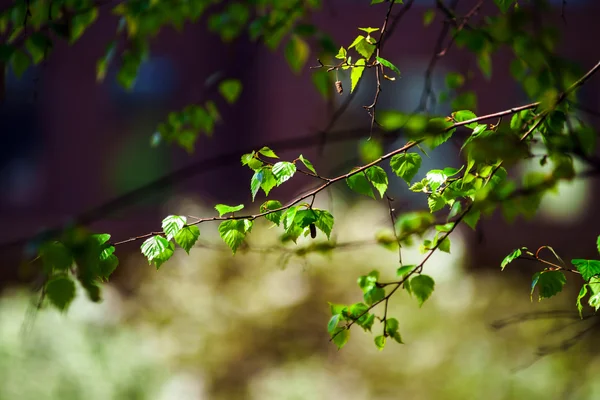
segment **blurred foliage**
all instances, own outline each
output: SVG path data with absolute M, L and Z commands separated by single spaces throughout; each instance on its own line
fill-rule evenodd
M 356 299 L 354 276 L 367 275 L 370 269 L 396 262 L 396 251 L 381 251 L 376 245 L 348 247 L 326 255 L 313 254 L 293 258 L 285 269 L 280 269 L 278 243 L 268 232 L 268 224 L 258 223 L 244 256 L 231 258 L 225 245 L 208 246 L 219 239 L 215 229 L 205 231 L 206 242 L 188 255 L 178 251 L 170 265 L 159 272 L 144 269 L 141 260 L 135 260 L 131 280 L 139 283 L 134 297 L 123 297 L 109 285 L 104 303 L 96 305 L 83 298 L 76 299 L 67 316 L 52 310 L 37 313 L 34 323 L 22 325 L 26 302 L 23 296 L 6 296 L 0 300 L 0 371 L 4 379 L 0 389 L 0 398 L 39 399 L 229 399 L 361 399 L 374 398 L 449 399 L 481 398 L 504 399 L 593 399 L 600 393 L 600 386 L 595 379 L 581 379 L 600 372 L 600 363 L 592 350 L 595 329 L 574 343 L 567 353 L 559 349 L 544 358 L 537 356 L 594 325 L 594 319 L 580 321 L 576 311 L 558 313 L 551 310 L 571 308 L 572 298 L 556 297 L 541 305 L 527 302 L 527 285 L 509 275 L 475 274 L 462 270 L 468 256 L 460 231 L 451 254 L 436 254 L 428 265 L 429 274 L 436 280 L 436 292 L 422 307 L 405 292 L 392 299 L 389 312 L 398 317 L 406 346 L 388 346 L 383 353 L 374 348 L 372 335 L 356 332 L 344 351 L 336 351 L 323 338 L 330 315 L 326 301 L 350 302 Z M 336 241 L 360 243 L 375 234 L 378 228 L 368 222 L 386 218 L 387 209 L 367 203 L 348 205 L 336 200 L 334 207 L 339 216 Z M 406 263 L 416 262 L 421 256 L 417 244 L 405 248 Z M 192 205 L 195 213 L 210 210 Z M 391 279 L 394 273 L 384 272 L 382 278 Z M 181 213 L 191 212 L 189 204 Z
M 264 147 L 241 156 L 241 164 L 252 171 L 249 185 L 252 202 L 265 195 L 253 213 L 240 213 L 244 206 L 216 205 L 219 216 L 193 218 L 170 213 L 162 222 L 162 231 L 145 233 L 121 242 L 110 241 L 110 234 L 94 234 L 75 226 L 40 245 L 39 258 L 44 283 L 41 296 L 65 312 L 76 295 L 75 285 L 81 285 L 92 301 L 101 301 L 100 283 L 106 281 L 117 267 L 116 246 L 139 240 L 146 261 L 158 268 L 177 255 L 177 245 L 189 253 L 204 236 L 198 225 L 218 221 L 218 235 L 234 254 L 246 251 L 257 222 L 267 220 L 277 229 L 281 247 L 299 245 L 284 260 L 337 251 L 336 233 L 340 228 L 332 211 L 312 206 L 325 190 L 343 181 L 354 193 L 387 201 L 393 231 L 373 233 L 370 240 L 397 252 L 398 263 L 371 267 L 357 276 L 355 291 L 363 296 L 331 304 L 327 328 L 332 342 L 340 348 L 348 343 L 353 325 L 373 333 L 374 348 L 382 350 L 387 342 L 403 343 L 404 320 L 393 314 L 392 296 L 407 292 L 421 308 L 435 296 L 436 278 L 423 272 L 434 253 L 456 251 L 450 237 L 463 223 L 476 230 L 479 220 L 500 211 L 510 223 L 518 217 L 533 218 L 546 194 L 555 191 L 559 183 L 577 178 L 574 159 L 584 162 L 594 174 L 600 171 L 600 163 L 596 157 L 596 131 L 577 114 L 577 92 L 600 68 L 600 62 L 583 73 L 579 66 L 556 54 L 561 31 L 544 20 L 553 12 L 547 1 L 535 0 L 527 7 L 511 0 L 496 0 L 497 10 L 473 22 L 484 2 L 479 2 L 462 17 L 440 0 L 435 9 L 445 16 L 442 45 L 436 52 L 425 74 L 429 80 L 435 63 L 455 44 L 471 53 L 482 77 L 489 80 L 494 76 L 493 57 L 502 50 L 511 53 L 510 73 L 532 102 L 485 115 L 479 114 L 477 93 L 463 90 L 471 77 L 452 70 L 445 76 L 446 91 L 435 94 L 426 83 L 419 108 L 412 113 L 377 109 L 381 87 L 401 76 L 401 69 L 390 61 L 394 55 L 384 41 L 393 33 L 394 25 L 413 2 L 373 0 L 369 3 L 381 10 L 382 27 L 350 27 L 345 46 L 336 47 L 328 35 L 311 23 L 310 15 L 321 7 L 320 0 L 298 1 L 261 0 L 230 2 L 199 0 L 172 3 L 150 0 L 129 0 L 110 5 L 119 22 L 115 36 L 110 38 L 105 56 L 98 61 L 96 75 L 101 82 L 113 62 L 120 64 L 116 79 L 125 88 L 133 88 L 141 64 L 149 57 L 152 39 L 167 25 L 182 30 L 186 23 L 202 22 L 226 44 L 241 37 L 262 43 L 272 50 L 280 49 L 293 73 L 301 74 L 312 56 L 318 63 L 313 82 L 324 98 L 331 101 L 331 93 L 344 94 L 338 71 L 349 71 L 352 94 L 368 73 L 375 75 L 373 102 L 363 106 L 371 125 L 358 148 L 364 163 L 337 177 L 328 177 L 302 154 L 291 160 L 280 159 L 275 148 Z M 8 35 L 0 50 L 0 60 L 20 76 L 32 63 L 42 63 L 59 37 L 73 44 L 94 24 L 104 3 L 91 0 L 18 0 L 0 14 L 0 33 Z M 567 282 L 566 273 L 572 273 L 581 288 L 576 304 L 582 313 L 584 298 L 596 311 L 600 306 L 599 285 L 600 261 L 574 258 L 569 265 L 549 246 L 542 246 L 534 252 L 523 247 L 508 255 L 501 267 L 522 257 L 536 262 L 539 268 L 533 275 L 530 294 L 546 300 L 562 291 Z M 200 133 L 211 136 L 220 117 L 217 101 L 208 99 L 171 113 L 158 127 L 152 143 L 175 143 L 192 153 Z M 412 192 L 422 195 L 425 210 L 397 214 L 388 191 L 390 180 L 384 162 L 395 177 L 404 181 Z M 453 141 L 463 165 L 427 170 L 421 180 L 415 180 L 429 151 Z M 288 202 L 269 197 L 273 189 L 293 181 L 300 173 L 321 184 Z M 225 103 L 232 104 L 245 94 L 241 81 L 223 77 L 215 87 Z M 521 181 L 508 172 L 535 156 L 547 170 L 529 172 Z M 405 145 L 385 153 L 373 135 L 402 135 L 408 140 Z M 402 253 L 415 242 L 424 258 L 408 264 Z M 448 100 L 454 110 L 448 115 L 431 115 L 431 105 Z M 431 24 L 436 15 L 425 14 L 424 25 Z M 384 277 L 389 270 L 397 271 L 393 276 Z

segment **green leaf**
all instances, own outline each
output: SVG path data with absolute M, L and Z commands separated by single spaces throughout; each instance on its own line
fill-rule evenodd
M 563 272 L 559 271 L 553 271 L 547 270 L 536 274 L 532 283 L 532 289 L 531 293 L 533 296 L 533 291 L 537 283 L 538 286 L 539 296 L 539 301 L 543 298 L 549 298 L 555 295 L 560 292 L 563 288 L 566 282 L 566 277 Z
M 416 268 L 418 266 L 414 265 L 404 265 L 406 266 L 399 267 L 397 270 L 397 276 L 402 277 L 406 275 Z
M 335 58 L 344 60 L 343 59 L 347 58 L 347 51 L 343 46 L 339 49 L 338 53 L 335 57 Z
M 230 213 L 234 213 L 243 209 L 244 209 L 244 205 L 240 204 L 236 206 L 231 206 L 222 204 L 218 204 L 214 207 L 219 214 L 219 217 L 221 217 L 225 214 Z
M 173 255 L 174 251 L 174 245 L 163 237 L 157 235 L 152 237 L 151 237 L 142 243 L 141 248 L 142 254 L 147 257 L 150 265 L 153 261 L 157 269 Z
M 583 307 L 581 303 L 581 300 L 587 295 L 588 289 L 588 284 L 583 284 L 578 295 L 576 303 L 579 314 L 581 318 L 582 316 L 582 311 Z
M 598 236 L 597 241 L 597 247 L 599 254 L 600 252 L 600 236 Z
M 296 73 L 300 73 L 306 62 L 308 58 L 310 51 L 309 46 L 306 41 L 296 34 L 292 34 L 289 41 L 285 47 L 284 52 L 285 57 L 292 70 Z
M 379 141 L 374 138 L 364 139 L 359 142 L 359 148 L 360 156 L 362 163 L 366 164 L 374 161 L 379 158 L 383 155 L 383 148 L 380 141 Z
M 380 351 L 384 349 L 385 345 L 386 339 L 383 335 L 378 335 L 380 336 L 376 336 L 374 340 L 376 346 Z
M 364 67 L 366 59 L 360 59 L 355 63 L 355 67 L 352 68 L 351 73 L 351 92 L 353 92 L 362 76 L 363 73 L 365 68 L 366 67 Z
M 358 30 L 365 32 L 368 34 L 375 32 L 379 30 L 379 28 L 375 28 L 371 27 L 363 28 L 359 27 Z
M 45 56 L 47 52 L 52 46 L 52 42 L 43 34 L 39 32 L 35 32 L 26 40 L 25 46 L 30 54 L 34 63 L 37 64 L 42 61 Z
M 325 210 L 321 210 L 313 209 L 313 211 L 316 215 L 316 220 L 314 223 L 317 228 L 326 234 L 327 238 L 330 239 L 330 235 L 334 224 L 334 218 L 331 213 Z
M 384 169 L 380 167 L 375 165 L 367 169 L 365 172 L 370 182 L 378 191 L 381 197 L 383 197 L 388 187 L 388 178 L 386 173 Z
M 409 186 L 412 180 L 418 172 L 422 161 L 420 155 L 416 153 L 402 153 L 393 156 L 390 162 L 390 165 L 395 174 L 406 181 Z
M 370 197 L 375 198 L 371 185 L 365 174 L 362 170 L 361 172 L 357 173 L 346 178 L 346 181 L 349 188 L 356 192 Z M 352 172 L 356 169 L 354 169 L 350 172 Z
M 357 52 L 359 54 L 365 58 L 365 61 L 369 60 L 370 58 L 373 54 L 376 48 L 375 44 L 368 43 L 367 38 L 363 38 L 366 40 L 361 40 L 355 45 L 355 49 Z
M 49 242 L 42 245 L 39 252 L 44 266 L 44 270 L 49 273 L 56 270 L 58 271 L 67 270 L 73 265 L 73 257 L 70 251 L 61 243 L 57 241 Z
M 385 323 L 386 324 L 385 329 L 385 334 L 390 337 L 391 337 L 396 341 L 401 344 L 403 344 L 399 331 L 399 323 L 397 319 L 393 318 L 388 318 Z
M 588 299 L 588 304 L 593 307 L 597 311 L 600 307 L 600 293 L 597 293 L 590 297 L 589 301 Z
M 26 53 L 21 50 L 17 49 L 12 53 L 11 60 L 11 64 L 13 71 L 17 77 L 21 77 L 26 70 L 27 70 L 30 65 L 30 60 Z
M 242 85 L 240 81 L 236 79 L 227 79 L 220 82 L 218 89 L 220 93 L 230 105 L 236 102 L 242 90 Z
M 258 159 L 254 156 L 257 154 L 254 152 L 251 153 L 245 154 L 241 157 L 241 161 L 242 165 L 248 165 L 251 169 L 255 171 L 259 169 L 263 166 L 263 162 Z
M 316 171 L 313 165 L 310 161 L 303 157 L 303 155 L 301 154 L 298 159 L 303 163 L 306 168 L 314 174 L 317 175 Z
M 463 218 L 463 221 L 470 227 L 474 230 L 476 229 L 476 226 L 481 214 L 480 210 L 471 209 Z
M 162 227 L 166 237 L 166 240 L 170 240 L 186 225 L 187 221 L 186 217 L 174 215 L 170 215 L 165 218 L 162 222 Z
M 292 226 L 299 208 L 298 206 L 293 206 L 284 211 L 284 212 L 282 216 L 283 225 L 286 230 Z
M 394 64 L 387 60 L 378 56 L 377 55 L 376 60 L 384 66 L 392 70 L 399 75 L 400 75 L 400 71 L 399 70 Z
M 228 220 L 224 221 L 220 224 L 218 229 L 220 235 L 222 239 L 231 249 L 234 254 L 245 238 L 247 233 L 251 230 L 252 226 L 252 221 L 247 219 L 242 220 Z
M 332 339 L 336 346 L 340 349 L 348 342 L 350 333 L 349 334 L 349 330 L 344 327 L 338 327 L 336 330 L 331 333 L 333 339 Z
M 522 255 L 522 249 L 516 249 L 504 258 L 501 264 L 501 269 L 504 270 L 504 269 L 508 264 L 517 259 Z
M 258 152 L 263 155 L 267 157 L 274 158 L 279 158 L 274 152 L 273 150 L 266 146 L 265 146 L 258 151 Z
M 341 316 L 341 314 L 334 314 L 330 319 L 328 323 L 327 329 L 329 333 L 332 333 L 338 326 Z
M 419 306 L 422 306 L 425 301 L 430 297 L 434 289 L 435 283 L 431 277 L 427 275 L 418 275 L 410 280 L 410 285 L 411 291 L 415 296 L 419 302 Z
M 46 295 L 54 306 L 56 306 L 59 310 L 64 311 L 66 310 L 75 297 L 75 293 L 76 289 L 73 280 L 66 276 L 62 275 L 51 278 L 46 284 L 45 289 Z
M 278 209 L 282 207 L 282 203 L 276 200 L 269 200 L 262 204 L 260 208 L 260 212 L 263 213 L 269 210 L 273 210 Z M 282 216 L 282 211 L 277 211 L 265 215 L 266 219 L 278 225 L 280 224 L 281 214 Z
M 70 29 L 70 43 L 72 44 L 81 37 L 86 29 L 96 20 L 98 15 L 98 11 L 97 7 L 93 7 L 86 12 L 80 12 L 75 14 L 72 18 L 69 25 Z
M 379 277 L 379 272 L 375 270 L 371 271 L 368 275 L 360 276 L 357 281 L 358 285 L 364 293 L 368 292 L 369 291 L 376 286 L 377 281 Z
M 439 245 L 438 248 L 441 251 L 448 253 L 450 253 L 450 249 L 451 245 L 450 239 L 447 237 L 445 237 Z
M 600 261 L 596 260 L 576 259 L 572 259 L 571 262 L 581 274 L 582 278 L 586 281 L 588 281 L 595 276 L 600 275 Z
M 371 305 L 377 302 L 382 300 L 385 296 L 385 291 L 383 288 L 377 287 L 373 287 L 373 288 L 366 292 L 363 297 L 366 304 Z
M 423 15 L 423 22 L 424 26 L 429 26 L 433 21 L 435 17 L 435 10 L 433 9 L 427 9 Z
M 99 270 L 99 274 L 102 278 L 107 279 L 114 271 L 118 267 L 119 261 L 117 257 L 113 254 L 115 250 L 114 246 L 110 246 L 102 251 L 100 255 L 100 260 L 98 266 Z
M 292 178 L 296 171 L 297 170 L 295 164 L 288 162 L 279 162 L 274 164 L 272 168 L 272 173 L 274 174 L 276 181 L 276 185 L 279 186 L 283 183 Z
M 450 89 L 458 89 L 464 84 L 465 80 L 464 76 L 462 74 L 454 72 L 451 72 L 446 75 L 445 80 L 446 86 Z
M 432 213 L 440 210 L 445 206 L 446 202 L 443 196 L 437 193 L 431 193 L 433 194 L 429 195 L 427 200 L 429 208 Z
M 199 229 L 197 225 L 186 225 L 179 231 L 177 233 L 174 237 L 176 243 L 181 247 L 189 254 L 190 249 L 194 246 L 199 237 L 200 233 Z
M 453 112 L 453 117 L 456 122 L 462 122 L 477 118 L 477 117 L 472 111 L 468 110 L 461 110 L 463 111 L 458 111 L 454 113 Z M 473 122 L 466 125 L 466 127 L 473 129 L 477 126 L 477 122 Z

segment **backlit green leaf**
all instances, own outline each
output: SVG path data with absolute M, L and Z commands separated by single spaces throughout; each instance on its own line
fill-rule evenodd
M 199 237 L 200 233 L 199 229 L 197 225 L 187 225 L 180 230 L 174 237 L 176 243 L 181 247 L 189 254 L 190 249 L 194 246 Z
M 388 178 L 386 173 L 384 169 L 380 167 L 375 165 L 367 169 L 365 172 L 368 178 L 371 183 L 378 191 L 382 199 L 388 187 Z
M 164 232 L 166 236 L 166 240 L 171 240 L 185 225 L 187 221 L 186 217 L 174 215 L 170 215 L 165 218 L 162 222 L 163 233 Z
M 410 280 L 410 285 L 411 291 L 415 296 L 419 302 L 419 306 L 422 306 L 425 301 L 430 297 L 433 291 L 435 286 L 435 282 L 430 276 L 426 275 L 418 275 Z
M 310 51 L 309 46 L 306 41 L 299 36 L 295 34 L 293 34 L 285 47 L 284 53 L 286 59 L 292 70 L 296 73 L 300 73 L 306 62 L 308 58 Z
M 292 178 L 296 171 L 297 170 L 295 164 L 288 162 L 279 162 L 274 164 L 272 168 L 272 172 L 275 177 L 276 181 L 276 185 L 279 186 L 283 183 Z
M 274 200 L 269 200 L 262 204 L 260 208 L 260 212 L 263 213 L 269 210 L 273 210 L 281 208 L 282 206 L 281 202 Z M 282 216 L 282 211 L 277 211 L 265 215 L 266 219 L 278 225 L 280 224 L 281 214 Z
M 236 206 L 232 206 L 221 204 L 216 204 L 214 208 L 216 209 L 219 214 L 220 218 L 221 217 L 225 214 L 230 213 L 234 213 L 243 209 L 244 209 L 244 205 L 240 204 Z
M 395 174 L 406 181 L 409 186 L 412 180 L 418 172 L 422 161 L 420 155 L 416 153 L 402 153 L 393 156 L 390 162 L 390 165 Z
M 582 278 L 586 281 L 588 281 L 594 276 L 600 275 L 600 261 L 596 260 L 576 259 L 572 259 L 571 262 L 581 274 Z
M 366 195 L 370 197 L 375 198 L 371 185 L 369 181 L 365 175 L 365 172 L 361 171 L 361 172 L 357 173 L 346 178 L 346 182 L 349 188 L 358 193 Z
M 219 92 L 225 99 L 230 105 L 236 102 L 242 90 L 242 85 L 240 81 L 236 79 L 227 79 L 222 81 L 219 85 Z
M 377 55 L 376 60 L 384 66 L 392 70 L 399 75 L 400 75 L 400 71 L 394 64 L 387 60 L 378 56 Z
M 365 59 L 360 59 L 355 63 L 355 67 L 352 68 L 351 73 L 351 92 L 353 92 L 362 76 L 363 73 L 365 68 L 364 66 L 365 64 Z
M 222 239 L 231 249 L 234 254 L 244 240 L 247 233 L 251 230 L 252 226 L 252 221 L 246 219 L 242 220 L 228 220 L 224 221 L 220 224 L 218 229 L 220 235 Z

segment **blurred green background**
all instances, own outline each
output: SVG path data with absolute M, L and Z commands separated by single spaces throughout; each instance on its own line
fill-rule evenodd
M 105 287 L 103 303 L 97 305 L 80 296 L 65 316 L 50 308 L 33 312 L 34 299 L 18 291 L 6 292 L 0 301 L 0 399 L 468 399 L 592 399 L 600 397 L 600 385 L 594 378 L 600 369 L 588 336 L 569 344 L 567 340 L 594 326 L 590 320 L 580 320 L 574 308 L 574 284 L 553 300 L 530 303 L 527 283 L 512 272 L 482 268 L 480 273 L 465 271 L 465 231 L 458 231 L 452 243 L 452 254 L 435 254 L 425 268 L 436 281 L 435 293 L 422 307 L 405 292 L 399 292 L 390 303 L 390 314 L 399 319 L 404 345 L 389 342 L 381 353 L 373 343 L 373 336 L 354 326 L 349 344 L 339 352 L 330 341 L 325 327 L 330 316 L 327 302 L 346 303 L 361 301 L 355 277 L 375 269 L 392 279 L 398 254 L 369 243 L 388 216 L 386 208 L 372 202 L 350 204 L 336 196 L 332 206 L 337 219 L 334 229 L 337 243 L 365 242 L 339 249 L 329 255 L 292 256 L 282 268 L 282 254 L 289 254 L 268 224 L 257 224 L 245 252 L 233 257 L 218 240 L 216 226 L 202 225 L 202 243 L 188 255 L 180 251 L 158 273 L 132 254 L 125 280 L 131 287 Z M 182 214 L 207 214 L 209 210 L 187 199 L 173 207 Z M 422 258 L 416 247 L 403 250 L 404 262 L 416 262 Z M 301 239 L 300 247 L 311 239 Z M 374 332 L 382 329 L 376 322 Z

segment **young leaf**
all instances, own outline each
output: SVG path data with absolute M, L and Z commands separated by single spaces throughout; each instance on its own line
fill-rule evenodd
M 275 177 L 270 167 L 266 166 L 256 170 L 251 180 L 251 186 L 252 200 L 254 201 L 256 195 L 261 187 L 267 196 L 272 188 L 276 186 L 277 182 Z
M 340 349 L 348 342 L 350 333 L 349 334 L 349 330 L 344 327 L 339 327 L 331 333 L 332 339 L 335 344 Z
M 416 265 L 404 265 L 406 266 L 399 267 L 397 270 L 397 274 L 399 277 L 403 277 L 417 267 Z
M 446 202 L 443 196 L 437 193 L 431 193 L 433 194 L 429 195 L 427 200 L 429 208 L 432 213 L 440 210 L 445 206 Z
M 438 245 L 439 250 L 447 253 L 451 253 L 450 252 L 451 243 L 449 237 L 447 237 L 442 240 L 442 242 Z
M 45 292 L 52 304 L 62 311 L 66 310 L 75 297 L 75 285 L 72 279 L 65 275 L 61 275 L 52 278 L 46 283 Z
M 387 60 L 378 56 L 377 55 L 376 59 L 379 63 L 388 68 L 392 70 L 399 75 L 400 75 L 400 71 L 399 70 L 394 64 Z
M 538 286 L 539 296 L 539 301 L 543 298 L 548 298 L 553 296 L 560 292 L 563 288 L 566 282 L 566 278 L 565 274 L 561 271 L 551 271 L 547 270 L 540 273 L 535 280 Z M 532 282 L 532 293 L 535 286 Z
M 287 162 L 279 162 L 272 166 L 272 171 L 275 177 L 276 181 L 276 185 L 279 186 L 283 183 L 292 178 L 296 171 L 296 167 L 293 163 Z
M 346 181 L 349 188 L 358 193 L 366 195 L 370 197 L 375 198 L 371 185 L 364 172 L 360 171 L 362 172 L 357 173 L 346 178 Z
M 214 207 L 218 212 L 220 217 L 221 217 L 225 214 L 230 213 L 234 213 L 243 209 L 245 205 L 241 204 L 240 204 L 236 206 L 231 206 L 222 204 L 218 204 Z
M 258 151 L 258 152 L 263 155 L 267 157 L 274 158 L 279 158 L 274 152 L 273 150 L 266 146 L 265 146 Z
M 225 99 L 230 105 L 236 102 L 242 90 L 242 85 L 240 81 L 236 79 L 226 79 L 219 84 L 219 92 Z
M 517 259 L 522 255 L 522 249 L 515 249 L 515 250 L 505 257 L 501 264 L 501 269 L 504 270 L 504 269 L 508 264 Z
M 598 236 L 597 241 L 597 247 L 599 254 L 600 252 L 600 236 Z
M 284 53 L 286 59 L 291 68 L 296 74 L 300 73 L 306 62 L 307 61 L 310 50 L 309 46 L 306 41 L 297 35 L 293 33 L 285 48 Z
M 263 213 L 270 210 L 274 210 L 282 207 L 281 201 L 273 200 L 269 200 L 262 204 L 260 208 L 260 212 Z M 265 215 L 266 219 L 278 225 L 280 224 L 281 214 L 282 216 L 282 211 L 278 211 Z
M 378 335 L 380 336 L 376 336 L 374 340 L 376 346 L 380 351 L 384 349 L 385 345 L 386 339 L 383 335 Z
M 308 160 L 304 158 L 302 154 L 299 156 L 299 160 L 303 163 L 306 168 L 314 174 L 317 175 L 316 171 L 312 163 Z
M 385 329 L 385 334 L 390 337 L 391 337 L 396 341 L 401 344 L 403 344 L 399 331 L 399 323 L 397 319 L 393 318 L 388 318 L 385 323 L 386 324 Z
M 334 314 L 330 319 L 328 323 L 327 329 L 329 333 L 332 333 L 338 326 L 341 316 L 341 314 Z
M 409 186 L 412 180 L 418 172 L 422 161 L 420 155 L 416 153 L 401 153 L 393 156 L 390 162 L 390 165 L 395 174 L 406 181 Z
M 329 240 L 330 236 L 333 226 L 334 222 L 334 218 L 331 213 L 325 210 L 321 210 L 313 209 L 313 210 L 316 215 L 316 221 L 314 221 L 314 225 L 326 235 Z
M 367 169 L 365 172 L 369 180 L 374 187 L 379 191 L 381 197 L 382 199 L 388 187 L 388 178 L 386 173 L 384 169 L 376 165 Z
M 118 258 L 114 255 L 115 247 L 111 246 L 102 251 L 100 255 L 100 260 L 98 266 L 99 270 L 99 274 L 102 278 L 107 279 L 114 271 L 117 267 L 119 263 Z
M 425 301 L 430 297 L 434 289 L 435 283 L 431 277 L 427 275 L 418 275 L 410 280 L 410 285 L 411 291 L 415 296 L 419 302 L 419 306 L 422 306 Z
M 475 230 L 476 226 L 481 214 L 480 210 L 471 209 L 464 217 L 463 219 L 466 224 L 474 230 Z M 454 204 L 460 204 L 458 202 Z
M 50 273 L 54 270 L 68 270 L 73 263 L 73 257 L 70 251 L 61 243 L 57 241 L 49 242 L 42 245 L 39 252 L 44 266 L 45 271 Z
M 582 277 L 585 281 L 589 281 L 594 276 L 600 275 L 600 261 L 596 260 L 572 259 L 571 262 L 581 274 Z
M 246 219 L 244 220 L 228 220 L 224 221 L 220 224 L 218 229 L 220 235 L 222 239 L 231 249 L 234 254 L 238 248 L 245 238 L 247 233 L 251 230 L 252 225 L 252 221 Z
M 155 265 L 157 269 L 174 254 L 174 245 L 163 237 L 157 235 L 147 239 L 147 240 L 142 243 L 141 248 L 142 254 L 147 257 L 150 265 L 154 261 Z
M 166 240 L 171 240 L 185 225 L 187 221 L 186 217 L 174 215 L 170 215 L 165 218 L 162 222 L 163 233 L 164 232 L 166 236 Z
M 197 225 L 187 225 L 181 229 L 174 237 L 176 243 L 181 247 L 189 254 L 190 249 L 194 246 L 199 237 L 200 233 L 199 229 Z
M 576 303 L 578 311 L 579 311 L 580 318 L 582 318 L 582 311 L 583 307 L 581 303 L 581 300 L 587 295 L 588 289 L 588 284 L 583 284 L 578 295 Z
M 366 304 L 371 305 L 377 302 L 382 300 L 385 296 L 385 291 L 383 288 L 377 287 L 376 286 L 365 292 L 363 296 Z
M 365 59 L 360 59 L 355 63 L 355 67 L 352 68 L 351 75 L 351 92 L 353 92 L 362 76 L 363 73 L 365 68 L 364 66 L 365 64 Z
M 472 111 L 468 110 L 463 110 L 455 112 L 452 115 L 455 121 L 458 122 L 462 122 L 477 118 L 477 117 Z M 477 121 L 466 125 L 469 128 L 474 129 L 477 125 Z

